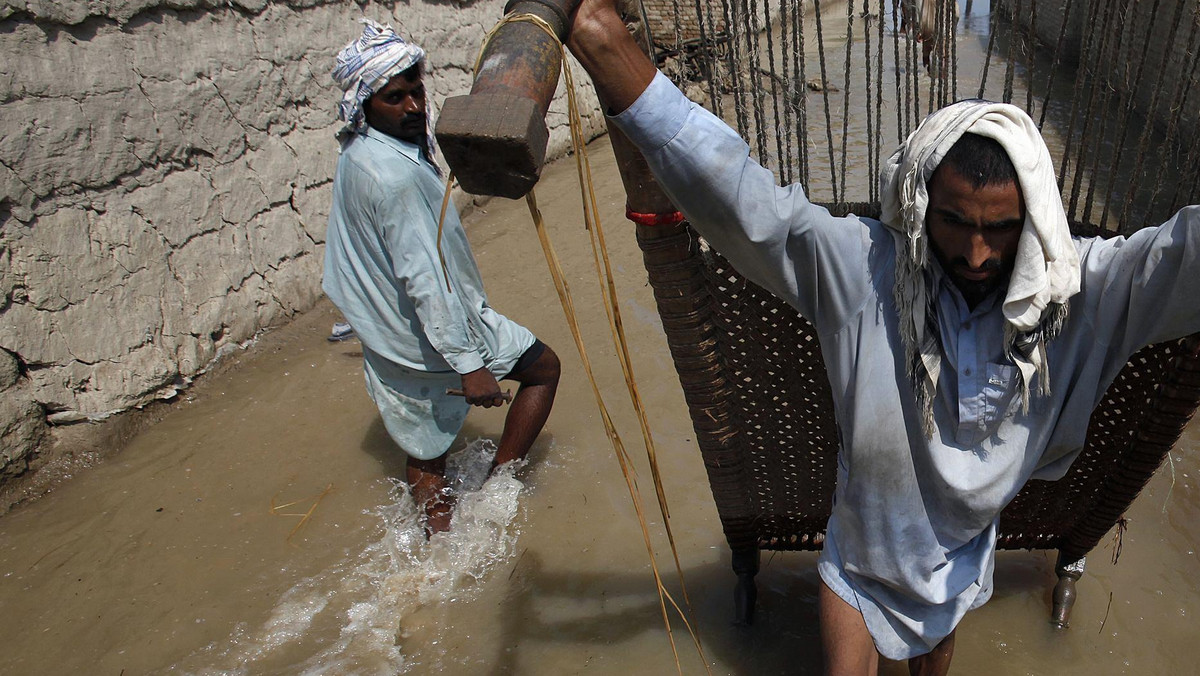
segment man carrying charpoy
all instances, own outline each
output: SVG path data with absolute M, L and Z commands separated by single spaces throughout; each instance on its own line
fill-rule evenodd
M 338 116 L 347 123 L 339 134 L 341 150 L 335 175 L 327 236 L 323 289 L 344 315 L 362 341 L 366 384 L 392 439 L 408 454 L 406 478 L 418 507 L 425 511 L 427 534 L 449 529 L 452 506 L 445 477 L 445 452 L 459 432 L 470 406 L 494 407 L 505 401 L 496 379 L 510 379 L 521 383 L 510 405 L 493 467 L 524 458 L 548 417 L 559 381 L 560 365 L 555 353 L 526 329 L 491 309 L 464 230 L 453 208 L 446 213 L 440 245 L 446 271 L 439 260 L 438 225 L 444 187 L 433 161 L 433 148 L 426 115 L 426 92 L 422 81 L 423 49 L 397 35 L 391 27 L 366 20 L 363 35 L 339 52 L 333 78 L 344 92 Z M 449 388 L 461 388 L 463 396 L 447 395 Z
M 967 611 L 984 604 L 991 594 L 998 514 L 1030 478 L 1060 479 L 1083 446 L 1090 413 L 1132 353 L 1149 344 L 1200 331 L 1200 300 L 1188 286 L 1200 273 L 1200 207 L 1185 208 L 1160 227 L 1144 229 L 1126 239 L 1074 239 L 1070 236 L 1048 151 L 1034 124 L 1018 107 L 979 101 L 963 101 L 930 115 L 889 160 L 882 173 L 882 220 L 834 216 L 808 201 L 801 186 L 778 187 L 772 174 L 749 158 L 749 149 L 733 130 L 684 96 L 652 65 L 631 38 L 610 0 L 584 0 L 574 19 L 569 46 L 589 72 L 614 121 L 641 150 L 668 196 L 705 238 L 747 277 L 792 304 L 816 327 L 830 380 L 841 439 L 833 507 L 818 568 L 822 580 L 818 602 L 827 673 L 864 674 L 875 672 L 879 658 L 908 659 L 913 673 L 946 673 L 953 652 L 955 627 Z

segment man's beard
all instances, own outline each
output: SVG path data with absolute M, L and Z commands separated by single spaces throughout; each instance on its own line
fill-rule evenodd
M 402 139 L 419 145 L 423 145 L 427 132 L 427 118 L 426 114 L 420 113 L 408 113 L 401 119 L 397 136 Z
M 1006 285 L 1009 278 L 1010 271 L 1004 269 L 1002 262 L 998 259 L 989 259 L 978 269 L 982 271 L 995 270 L 999 273 L 983 280 L 970 280 L 957 273 L 960 268 L 970 268 L 964 256 L 951 260 L 947 268 L 947 272 L 967 303 L 969 307 L 973 308 L 998 289 Z

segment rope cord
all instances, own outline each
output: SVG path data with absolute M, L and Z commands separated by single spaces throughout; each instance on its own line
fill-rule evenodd
M 649 52 L 650 58 L 656 63 L 658 62 L 657 47 L 654 42 L 654 41 L 647 31 L 646 42 L 646 46 Z M 648 14 L 643 0 L 638 0 L 638 10 L 644 25 L 648 26 Z
M 1100 124 L 1098 133 L 1088 134 L 1088 127 L 1095 116 L 1090 114 L 1084 132 L 1084 138 L 1093 139 L 1091 158 L 1092 163 L 1084 205 L 1083 221 L 1089 222 L 1093 205 L 1094 188 L 1098 181 L 1097 177 L 1102 150 L 1111 110 L 1111 94 L 1106 82 L 1099 79 L 1093 93 L 1100 92 Z M 1117 40 L 1110 42 L 1113 46 L 1108 63 L 1119 63 L 1121 49 L 1125 42 L 1125 31 L 1117 31 Z M 1127 0 L 1122 5 L 1117 25 L 1124 25 L 1129 5 Z M 1106 23 L 1101 44 L 1102 48 L 1108 40 L 1111 31 L 1116 28 L 1112 24 Z M 1077 175 L 1077 179 L 1083 179 L 1083 173 Z M 1113 17 L 1117 17 L 1116 13 L 1110 13 Z M 1120 96 L 1124 100 L 1124 93 Z
M 779 22 L 784 97 L 783 106 L 783 127 L 777 126 L 777 141 L 781 140 L 793 127 L 793 114 L 795 105 L 794 86 L 788 76 L 789 61 L 787 57 L 789 53 L 789 25 L 785 14 Z M 780 164 L 781 184 L 786 185 L 794 182 L 793 169 L 793 143 L 789 142 L 782 144 L 782 148 Z M 778 96 L 775 92 L 773 83 L 772 95 L 776 102 L 776 110 L 780 106 Z M 787 6 L 787 0 L 780 0 L 785 11 Z M 772 57 L 771 66 L 773 72 L 775 67 Z
M 1200 69 L 1200 59 L 1195 48 L 1195 42 L 1200 33 L 1200 5 L 1194 11 L 1192 18 L 1192 32 L 1189 41 L 1188 53 L 1192 58 L 1191 73 L 1189 77 L 1181 79 L 1179 95 L 1173 108 L 1175 115 L 1173 122 L 1177 120 L 1185 110 L 1197 110 L 1197 107 L 1187 108 L 1186 103 L 1190 96 L 1192 85 L 1196 82 L 1197 74 Z M 1194 157 L 1200 145 L 1200 125 L 1194 125 L 1198 127 L 1193 135 L 1187 154 L 1188 162 L 1181 166 L 1195 168 Z M 1169 203 L 1173 210 L 1181 206 L 1179 201 L 1183 183 L 1182 177 L 1176 184 L 1172 197 Z
M 1016 0 L 1015 4 L 1010 7 L 1009 21 L 1010 25 L 1008 51 L 1007 50 L 1004 87 L 1002 97 L 1003 103 L 1011 103 L 1013 96 L 1016 54 L 1015 53 L 1019 37 L 1016 30 L 1012 30 L 1011 26 L 1016 23 L 1016 17 L 1022 13 L 1023 0 Z
M 712 24 L 712 13 L 711 0 L 704 0 L 709 10 L 704 12 L 700 0 L 695 0 L 695 4 L 697 16 L 703 18 L 698 22 L 698 27 L 701 44 L 701 52 L 707 65 L 707 72 L 708 90 L 712 107 L 715 112 L 721 110 L 721 88 L 716 85 L 716 76 L 717 60 L 713 54 L 716 32 Z M 649 24 L 645 23 L 648 32 Z
M 1062 50 L 1065 42 L 1066 32 L 1074 0 L 1065 0 L 1062 8 L 1063 18 L 1060 28 L 1059 35 L 1053 54 L 1053 58 L 1043 98 L 1041 114 L 1038 123 L 1039 130 L 1044 127 L 1046 117 L 1060 63 Z
M 447 174 L 446 185 L 440 210 L 435 243 L 440 265 L 443 275 L 443 279 L 448 293 L 454 293 L 451 285 L 445 258 L 441 245 L 443 233 L 443 229 L 445 217 L 450 200 L 454 179 L 454 173 L 451 171 Z
M 838 192 L 834 144 L 832 134 L 832 126 L 828 90 L 828 81 L 821 15 L 820 0 L 813 0 L 820 66 L 821 84 L 821 90 L 824 106 L 826 125 L 826 131 L 830 171 L 830 176 L 834 201 L 837 199 Z
M 927 108 L 926 115 L 932 114 L 933 110 L 937 75 L 936 71 L 929 71 L 929 87 L 927 101 Z M 940 34 L 941 27 L 940 22 L 940 11 L 941 7 L 940 0 L 925 0 L 937 3 L 935 6 L 935 27 L 934 36 L 929 39 L 937 41 Z M 918 14 L 914 23 L 916 28 L 913 32 L 920 38 L 921 22 L 921 18 Z M 922 46 L 922 59 L 924 58 L 924 46 Z M 915 78 L 919 71 L 914 71 Z
M 1195 29 L 1196 15 L 1193 15 L 1193 31 L 1190 33 L 1187 46 L 1180 59 L 1180 72 L 1182 76 L 1176 80 L 1170 109 L 1172 113 L 1169 119 L 1163 143 L 1158 144 L 1157 159 L 1159 166 L 1165 166 L 1167 159 L 1168 148 L 1172 148 L 1172 155 L 1177 158 L 1180 152 L 1179 147 L 1183 140 L 1177 136 L 1179 120 L 1182 114 L 1182 105 L 1187 95 L 1180 96 L 1187 90 L 1188 78 L 1185 74 L 1195 66 L 1195 42 L 1200 32 Z M 1156 204 L 1164 183 L 1162 180 L 1153 182 L 1153 189 L 1149 201 L 1151 205 Z M 1187 61 L 1190 56 L 1194 61 L 1189 65 Z
M 1026 111 L 1032 118 L 1033 112 L 1033 108 L 1034 78 L 1031 76 L 1034 71 L 1034 52 L 1036 41 L 1035 31 L 1037 22 L 1037 12 L 1038 4 L 1037 0 L 1031 0 L 1031 19 L 1028 25 L 1027 37 L 1025 45 L 1026 53 L 1026 72 L 1028 76 L 1028 81 L 1026 84 Z
M 885 13 L 884 0 L 878 0 L 878 13 L 876 18 L 878 43 L 877 56 L 876 89 L 876 114 L 877 130 L 874 151 L 874 162 L 877 172 L 869 177 L 869 182 L 871 189 L 872 201 L 880 200 L 879 183 L 876 177 L 881 166 L 881 160 L 883 137 L 883 121 L 882 104 L 884 72 L 883 68 L 884 56 L 884 19 Z
M 1148 122 L 1144 127 L 1139 141 L 1137 156 L 1127 199 L 1122 206 L 1119 223 L 1125 224 L 1132 204 L 1137 196 L 1141 171 L 1143 167 L 1148 144 L 1154 125 Z M 1153 111 L 1157 109 L 1164 84 L 1171 55 L 1169 50 L 1164 49 L 1156 83 L 1148 110 Z M 1178 1 L 1170 27 L 1166 45 L 1174 44 L 1178 28 L 1182 18 L 1183 3 Z M 1147 27 L 1147 46 L 1149 42 L 1149 36 L 1153 28 L 1153 18 L 1157 16 L 1158 0 L 1156 0 Z M 1108 213 L 1108 202 L 1106 202 L 1101 223 L 1102 230 Z M 1147 204 L 1147 210 L 1152 209 L 1152 204 Z M 1141 82 L 1140 76 L 1134 81 Z M 1142 59 L 1146 59 L 1144 50 Z M 1170 142 L 1171 138 L 1164 141 Z
M 784 169 L 787 165 L 784 161 L 784 135 L 777 132 L 781 127 L 778 87 L 777 80 L 773 77 L 769 79 L 771 100 L 773 101 L 772 112 L 774 123 L 776 147 L 777 180 L 781 180 Z M 769 72 L 773 74 L 776 72 L 773 33 L 771 27 L 770 2 L 763 2 L 763 20 L 767 28 L 764 32 L 766 36 Z
M 661 611 L 678 672 L 683 673 L 667 608 L 668 604 L 678 613 L 694 644 L 706 671 L 711 674 L 700 640 L 689 618 L 691 610 L 677 549 L 669 523 L 669 515 L 648 420 L 637 389 L 616 296 L 615 284 L 599 217 L 590 166 L 587 160 L 581 120 L 575 98 L 575 86 L 565 48 L 549 24 L 533 14 L 511 14 L 506 16 L 485 35 L 475 65 L 476 74 L 485 50 L 497 31 L 509 23 L 523 22 L 532 24 L 553 38 L 560 51 L 568 101 L 568 116 L 583 198 L 584 227 L 591 233 L 592 247 L 606 312 L 631 400 L 640 422 L 663 521 L 688 611 L 684 611 L 665 587 L 659 571 L 634 467 L 605 404 L 583 341 L 573 301 L 561 264 L 550 240 L 533 191 L 525 197 L 571 332 L 596 401 L 606 433 L 612 445 L 627 486 L 639 523 L 659 597 Z M 448 190 L 443 200 L 443 219 L 448 198 Z
M 734 99 L 734 110 L 739 133 L 743 138 L 748 138 L 748 122 L 746 115 L 743 88 L 741 84 L 740 68 L 734 58 L 734 49 L 728 49 L 726 55 L 727 67 Z M 729 39 L 731 44 L 736 47 L 738 39 L 737 26 L 734 20 L 727 0 L 722 0 L 721 5 L 726 28 L 730 35 Z
M 996 35 L 998 26 L 996 19 L 995 12 L 989 12 L 989 37 L 984 60 L 977 97 L 981 99 L 985 98 L 985 90 L 995 44 Z
M 954 102 L 958 100 L 957 87 L 958 75 L 957 40 L 959 21 L 956 10 L 956 4 L 951 5 L 955 10 L 952 14 L 950 36 L 950 54 L 952 66 L 951 87 L 951 97 L 950 102 Z M 967 8 L 970 9 L 970 0 L 967 0 Z
M 948 53 L 949 47 L 948 32 L 948 18 L 950 13 L 944 0 L 937 0 L 936 11 L 936 22 L 937 28 L 935 38 L 935 46 L 937 54 L 937 59 L 935 75 L 938 87 L 937 104 L 939 108 L 948 104 L 947 98 L 948 94 Z
M 873 118 L 874 110 L 871 105 L 873 97 L 871 77 L 872 73 L 871 43 L 870 36 L 870 0 L 862 0 L 862 15 L 864 19 L 864 39 L 863 43 L 865 91 L 866 97 L 867 162 L 868 166 L 867 175 L 871 177 L 877 175 L 874 148 L 878 140 L 874 127 L 875 122 Z M 874 202 L 875 197 L 874 182 L 869 181 L 868 197 Z M 849 58 L 847 64 L 847 82 L 849 79 Z
M 1092 3 L 1085 24 L 1091 28 L 1084 37 L 1084 41 L 1080 53 L 1080 65 L 1077 69 L 1074 88 L 1071 99 L 1071 109 L 1065 141 L 1065 146 L 1058 181 L 1060 193 L 1063 191 L 1068 168 L 1072 158 L 1071 154 L 1075 127 L 1079 112 L 1079 104 L 1083 97 L 1083 84 L 1087 77 L 1088 67 L 1091 63 L 1091 55 L 1090 51 L 1096 31 L 1096 14 L 1099 10 L 1097 4 Z M 1073 209 L 1067 213 L 1069 220 L 1073 215 Z
M 760 52 L 759 37 L 760 29 L 758 25 L 757 0 L 749 0 L 749 5 L 743 13 L 744 20 L 746 24 L 747 44 L 749 51 L 749 68 L 746 75 L 752 93 L 759 91 L 759 77 L 761 70 L 759 56 Z M 759 157 L 767 165 L 767 150 L 766 125 L 762 97 L 756 95 L 752 97 L 755 127 L 755 136 Z
M 1105 6 L 1101 29 L 1101 39 L 1095 55 L 1087 61 L 1087 68 L 1091 76 L 1090 80 L 1091 88 L 1088 100 L 1087 113 L 1084 117 L 1084 124 L 1080 139 L 1080 156 L 1076 164 L 1076 170 L 1072 187 L 1068 216 L 1068 220 L 1074 220 L 1078 204 L 1085 163 L 1087 157 L 1086 152 L 1085 140 L 1090 138 L 1089 134 L 1098 92 L 1101 88 L 1100 76 L 1096 67 L 1104 53 L 1110 26 L 1112 2 Z
M 906 36 L 906 43 L 909 60 L 908 75 L 912 83 L 905 82 L 911 88 L 913 103 L 912 115 L 913 117 L 910 128 L 914 128 L 919 124 L 922 117 L 920 99 L 920 86 L 919 77 L 921 65 L 920 50 L 915 39 L 915 31 L 910 28 Z
M 904 123 L 904 117 L 907 113 L 908 106 L 907 95 L 907 88 L 905 88 L 904 106 L 899 105 L 901 98 L 901 76 L 899 40 L 900 33 L 899 22 L 899 0 L 892 0 L 892 13 L 893 58 L 896 66 L 893 70 L 896 91 L 897 137 L 897 144 L 902 143 L 907 132 L 907 127 Z M 882 4 L 884 0 L 880 0 L 882 11 Z
M 840 183 L 841 193 L 835 195 L 835 202 L 846 202 L 846 181 L 847 147 L 848 140 L 851 79 L 850 69 L 852 57 L 853 35 L 853 0 L 846 3 L 847 13 L 846 55 L 845 60 L 841 144 Z
M 793 57 L 794 61 L 798 62 L 797 95 L 800 102 L 800 116 L 798 134 L 801 140 L 801 166 L 802 181 L 806 192 L 811 191 L 810 145 L 807 130 L 808 121 L 806 75 L 806 61 L 802 56 L 805 52 L 804 10 L 801 4 L 802 0 L 797 0 L 796 10 L 793 14 L 796 22 L 795 32 L 798 37 L 798 47 Z
M 1112 147 L 1113 160 L 1123 152 L 1126 138 L 1128 134 L 1129 119 L 1135 103 L 1135 97 L 1130 94 L 1126 87 L 1119 90 L 1119 104 L 1120 116 L 1117 125 L 1119 141 Z M 1093 166 L 1086 199 L 1085 220 L 1090 221 L 1094 190 L 1101 180 L 1096 171 L 1099 165 L 1101 155 L 1100 148 L 1100 140 L 1106 136 L 1110 105 L 1105 107 L 1105 113 L 1102 118 L 1101 128 L 1098 136 L 1096 150 L 1093 156 Z M 1129 13 L 1136 11 L 1126 4 L 1124 15 L 1120 17 L 1119 25 L 1129 26 L 1127 32 L 1132 35 L 1137 31 L 1137 16 L 1129 17 Z M 1124 31 L 1118 41 L 1114 63 L 1128 65 L 1128 53 L 1122 58 L 1121 49 L 1133 41 L 1126 41 Z M 1137 72 L 1133 82 L 1140 82 L 1145 58 L 1149 43 L 1143 40 L 1142 60 L 1138 62 Z M 1111 170 L 1108 174 L 1108 187 L 1103 193 L 1106 197 L 1111 194 L 1114 184 L 1117 172 Z M 1100 226 L 1102 230 L 1107 220 L 1107 200 L 1103 206 Z M 1152 29 L 1152 18 L 1147 24 L 1147 31 Z M 1154 0 L 1156 13 L 1159 0 Z

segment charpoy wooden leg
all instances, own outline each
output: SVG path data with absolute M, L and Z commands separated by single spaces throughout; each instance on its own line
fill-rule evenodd
M 752 624 L 755 610 L 757 591 L 756 584 L 754 579 L 759 570 L 760 561 L 759 550 L 757 546 L 745 548 L 732 549 L 732 567 L 737 577 L 734 596 L 735 606 L 735 624 L 739 626 L 748 626 Z
M 1055 568 L 1058 580 L 1053 592 L 1053 605 L 1050 623 L 1057 628 L 1069 628 L 1070 613 L 1076 599 L 1076 588 L 1075 583 L 1083 574 L 1086 561 L 1085 556 L 1073 561 L 1064 561 L 1064 554 L 1060 551 Z

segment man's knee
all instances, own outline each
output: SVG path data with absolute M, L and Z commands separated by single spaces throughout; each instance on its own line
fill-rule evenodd
M 507 377 L 526 385 L 541 385 L 556 387 L 559 381 L 561 370 L 561 364 L 555 352 L 547 344 L 542 352 L 534 362 L 520 371 L 512 373 Z

